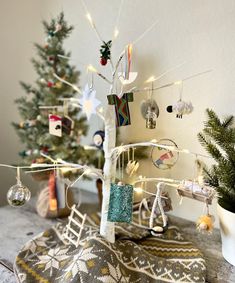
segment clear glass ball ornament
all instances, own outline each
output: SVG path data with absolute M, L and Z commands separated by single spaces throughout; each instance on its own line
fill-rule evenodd
M 31 193 L 29 189 L 20 182 L 17 182 L 17 184 L 12 186 L 8 191 L 7 194 L 7 200 L 10 205 L 14 207 L 18 207 L 22 206 L 27 202 L 28 202 L 31 196 Z

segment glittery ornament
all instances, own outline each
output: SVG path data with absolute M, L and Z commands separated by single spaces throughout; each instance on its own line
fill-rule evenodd
M 132 220 L 132 216 L 133 196 L 133 186 L 131 185 L 115 184 L 111 183 L 110 194 L 109 206 L 108 215 L 108 221 L 113 222 L 125 222 L 130 223 Z
M 14 185 L 8 190 L 7 195 L 7 200 L 10 205 L 14 207 L 18 207 L 22 206 L 27 202 L 28 202 L 31 196 L 31 193 L 29 189 L 21 183 L 20 178 L 19 168 L 17 168 L 17 184 Z

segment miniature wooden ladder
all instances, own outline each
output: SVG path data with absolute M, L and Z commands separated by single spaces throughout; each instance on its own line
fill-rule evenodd
M 71 212 L 68 218 L 69 220 L 63 235 L 63 237 L 69 241 L 70 243 L 74 244 L 76 248 L 79 246 L 80 242 L 81 235 L 84 228 L 85 221 L 87 216 L 86 214 L 82 214 L 76 209 L 76 205 L 74 204 L 71 209 Z M 75 231 L 75 230 L 78 226 L 79 232 Z M 79 221 L 81 218 L 81 222 Z M 73 225 L 74 227 L 71 226 Z

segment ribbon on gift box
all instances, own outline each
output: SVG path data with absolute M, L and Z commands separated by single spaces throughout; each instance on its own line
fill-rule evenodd
M 49 117 L 49 120 L 52 121 L 61 121 L 62 119 L 60 116 L 51 114 Z

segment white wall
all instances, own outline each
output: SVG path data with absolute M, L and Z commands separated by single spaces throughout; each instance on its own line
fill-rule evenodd
M 0 1 L 0 33 L 1 37 L 0 52 L 0 93 L 1 97 L 0 108 L 0 126 L 1 130 L 0 139 L 0 163 L 17 164 L 20 160 L 18 153 L 24 147 L 20 144 L 12 126 L 11 122 L 20 120 L 14 100 L 19 97 L 25 95 L 19 84 L 19 80 L 32 83 L 36 76 L 32 69 L 30 58 L 34 57 L 35 51 L 33 45 L 34 42 L 43 41 L 43 35 L 40 21 L 41 22 L 45 10 L 42 1 L 35 1 L 25 0 L 21 1 L 7 0 Z M 15 185 L 15 172 L 1 167 L 0 174 L 1 186 L 0 205 L 6 204 L 6 193 L 10 186 Z M 23 176 L 25 182 L 34 194 L 37 190 L 38 184 L 32 181 L 29 176 Z
M 207 107 L 213 108 L 219 115 L 234 114 L 234 96 L 235 82 L 233 78 L 235 74 L 234 67 L 235 55 L 234 51 L 235 41 L 235 2 L 231 0 L 197 0 L 166 0 L 162 1 L 150 0 L 126 0 L 121 14 L 119 27 L 120 35 L 113 49 L 115 58 L 119 55 L 124 45 L 135 40 L 139 35 L 155 21 L 159 20 L 159 24 L 134 46 L 133 70 L 140 72 L 136 84 L 141 87 L 146 79 L 152 75 L 159 75 L 166 70 L 179 64 L 185 62 L 183 66 L 169 74 L 160 81 L 159 85 L 186 77 L 193 74 L 212 68 L 213 72 L 186 82 L 184 86 L 183 96 L 185 100 L 191 100 L 195 108 L 191 115 L 178 119 L 165 111 L 166 106 L 178 100 L 178 92 L 176 87 L 165 89 L 156 93 L 155 96 L 161 111 L 156 130 L 145 130 L 145 122 L 140 115 L 139 106 L 141 101 L 147 96 L 143 93 L 135 94 L 135 102 L 130 105 L 132 116 L 132 125 L 122 129 L 123 140 L 139 141 L 165 137 L 175 140 L 179 147 L 185 148 L 197 152 L 204 152 L 197 140 L 197 133 L 203 128 L 204 112 Z M 12 104 L 15 97 L 22 94 L 16 82 L 20 79 L 31 81 L 33 77 L 28 59 L 34 53 L 30 42 L 44 40 L 41 36 L 40 19 L 56 15 L 63 9 L 69 22 L 75 25 L 75 30 L 67 44 L 68 48 L 72 50 L 74 61 L 82 72 L 80 86 L 83 86 L 87 78 L 84 65 L 91 63 L 105 73 L 108 68 L 104 69 L 99 64 L 99 48 L 100 44 L 87 22 L 83 8 L 80 1 L 68 0 L 58 0 L 42 1 L 37 0 L 30 5 L 31 1 L 24 1 L 22 6 L 16 1 L 1 1 L 1 32 L 2 36 L 1 84 L 2 104 L 4 108 L 1 112 L 2 117 L 1 154 L 1 162 L 14 162 L 18 145 L 15 135 L 10 127 L 9 122 L 17 117 Z M 86 0 L 86 4 L 102 36 L 107 40 L 111 38 L 120 1 L 97 0 L 99 1 Z M 174 214 L 195 220 L 202 212 L 202 205 L 186 199 L 180 207 L 178 197 L 172 193 L 174 200 Z M 168 175 L 176 178 L 192 178 L 194 174 L 194 158 L 182 154 L 177 164 Z M 99 98 L 105 102 L 108 88 L 101 79 L 96 79 L 95 84 Z M 144 174 L 158 176 L 167 173 L 155 169 L 150 163 L 145 162 L 142 168 Z M 103 125 L 95 119 L 91 119 L 91 134 Z M 2 184 L 8 188 L 9 179 L 2 175 Z M 11 8 L 13 4 L 20 6 L 13 12 Z

